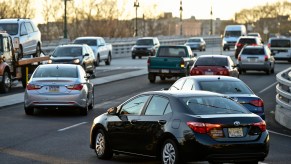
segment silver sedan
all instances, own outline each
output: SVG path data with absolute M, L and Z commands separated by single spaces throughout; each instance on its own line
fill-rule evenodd
M 24 107 L 26 115 L 33 115 L 36 108 L 37 109 L 79 109 L 82 116 L 83 115 L 87 115 L 88 109 L 92 109 L 94 104 L 94 89 L 93 84 L 89 82 L 88 77 L 86 73 L 83 68 L 79 65 L 69 64 L 49 64 L 45 65 L 41 65 L 37 67 L 29 81 L 25 90 L 24 101 Z

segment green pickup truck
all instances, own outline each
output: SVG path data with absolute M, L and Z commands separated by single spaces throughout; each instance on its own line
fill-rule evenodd
M 153 56 L 149 57 L 147 62 L 148 66 L 148 78 L 151 83 L 154 83 L 156 79 L 156 76 L 159 76 L 161 80 L 165 80 L 167 78 L 188 76 L 189 74 L 190 69 L 196 59 L 197 55 L 192 53 L 192 51 L 189 46 L 181 45 L 163 45 L 158 48 L 158 49 L 155 56 Z

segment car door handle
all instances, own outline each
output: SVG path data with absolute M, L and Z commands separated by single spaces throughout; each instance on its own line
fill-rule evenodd
M 161 125 L 167 124 L 165 123 L 168 121 L 165 120 L 160 120 L 157 122 Z

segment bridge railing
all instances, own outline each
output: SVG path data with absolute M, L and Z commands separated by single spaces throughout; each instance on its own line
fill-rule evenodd
M 276 104 L 275 118 L 280 124 L 290 129 L 291 129 L 291 67 L 277 74 L 276 77 L 278 83 L 276 86 L 277 95 L 276 96 L 276 100 L 277 106 Z
M 104 38 L 107 42 L 112 44 L 112 49 L 113 58 L 124 57 L 130 56 L 131 54 L 131 50 L 132 46 L 136 43 L 137 38 L 122 38 L 124 39 L 118 38 Z M 177 36 L 172 36 L 170 37 L 158 37 L 161 45 L 180 45 L 184 44 L 187 40 L 189 38 Z M 42 50 L 43 50 L 45 54 L 51 54 L 55 47 L 62 44 L 67 44 L 71 42 L 68 40 L 58 40 L 50 42 L 45 42 L 44 40 Z M 206 43 L 209 47 L 222 44 L 221 43 L 221 38 L 218 36 L 207 36 L 203 37 Z

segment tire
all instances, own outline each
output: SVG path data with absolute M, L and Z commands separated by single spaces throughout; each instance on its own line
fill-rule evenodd
M 109 52 L 107 60 L 105 62 L 106 65 L 110 65 L 111 63 L 111 58 L 112 60 L 111 56 L 111 52 L 110 54 Z
M 166 78 L 164 76 L 160 76 L 160 79 L 163 81 L 165 81 Z
M 21 45 L 19 45 L 19 49 L 17 57 L 17 61 L 18 61 L 23 58 L 24 54 L 23 49 Z
M 167 164 L 175 164 L 182 163 L 184 162 L 180 160 L 180 158 L 177 145 L 172 139 L 167 139 L 164 143 L 161 150 L 161 157 L 162 163 Z
M 271 69 L 269 69 L 265 71 L 267 75 L 270 75 L 271 73 Z
M 40 57 L 41 52 L 41 48 L 39 43 L 38 45 L 37 43 L 36 52 L 33 56 L 34 57 Z
M 112 158 L 113 154 L 113 153 L 108 142 L 108 140 L 106 134 L 103 129 L 98 129 L 95 137 L 95 149 L 94 149 L 96 154 L 99 159 L 108 159 Z
M 143 56 L 139 56 L 139 59 L 143 58 L 141 57 Z
M 34 108 L 26 107 L 24 107 L 25 113 L 27 115 L 34 115 Z
M 271 69 L 271 73 L 274 74 L 274 72 L 275 66 Z
M 150 75 L 149 73 L 148 78 L 150 82 L 151 83 L 155 83 L 156 77 L 155 75 L 151 74 Z
M 99 66 L 100 62 L 100 57 L 98 53 L 97 58 L 98 59 L 96 59 L 94 64 L 95 64 L 96 67 Z
M 5 70 L 3 74 L 2 80 L 0 86 L 0 93 L 6 93 L 10 91 L 11 87 L 11 76 L 8 70 Z
M 87 116 L 89 108 L 89 106 L 86 101 L 86 106 L 85 107 L 80 109 L 80 114 L 83 116 Z
M 94 105 L 94 90 L 93 88 L 92 91 L 92 98 L 91 96 L 92 101 L 90 103 L 88 107 L 88 109 L 91 109 L 89 110 L 93 109 Z M 94 88 L 94 86 L 92 87 Z

